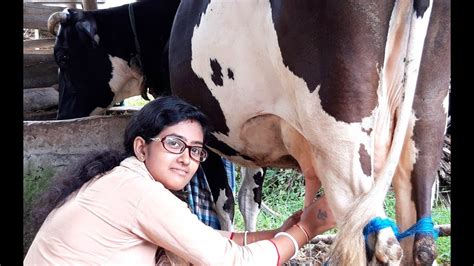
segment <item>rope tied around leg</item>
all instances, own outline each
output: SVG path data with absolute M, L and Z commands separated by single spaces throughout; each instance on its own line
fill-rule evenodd
M 398 241 L 409 236 L 416 235 L 414 234 L 419 233 L 432 234 L 436 240 L 437 239 L 440 231 L 434 228 L 434 224 L 431 217 L 424 217 L 417 221 L 417 223 L 412 226 L 408 229 L 401 233 L 400 234 L 397 226 L 395 222 L 388 218 L 375 217 L 365 226 L 363 230 L 363 234 L 365 238 L 367 244 L 368 236 L 372 233 L 377 232 L 384 228 L 391 227 Z

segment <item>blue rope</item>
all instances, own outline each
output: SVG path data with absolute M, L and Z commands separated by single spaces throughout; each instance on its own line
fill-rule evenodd
M 391 227 L 396 236 L 398 233 L 398 228 L 395 223 L 391 220 L 387 218 L 384 219 L 380 217 L 375 217 L 365 226 L 363 230 L 363 234 L 365 238 L 366 243 L 368 239 L 368 235 L 372 233 L 377 232 L 384 228 Z
M 398 241 L 409 236 L 411 236 L 417 233 L 432 234 L 436 240 L 438 238 L 439 230 L 435 230 L 433 222 L 431 217 L 425 217 L 421 218 L 418 222 L 405 231 L 400 234 L 397 225 L 391 219 L 387 218 L 384 219 L 379 217 L 375 217 L 365 226 L 363 230 L 363 234 L 365 238 L 366 244 L 368 239 L 368 235 L 372 233 L 377 232 L 384 228 L 391 227 Z
M 435 239 L 437 239 L 439 234 L 439 230 L 434 229 L 434 225 L 431 217 L 423 217 L 415 224 L 405 231 L 401 233 L 396 235 L 398 240 L 400 240 L 407 237 L 415 234 L 416 233 L 431 234 L 433 235 Z

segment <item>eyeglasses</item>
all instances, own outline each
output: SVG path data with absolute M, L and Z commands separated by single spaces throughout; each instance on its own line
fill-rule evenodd
M 166 136 L 162 138 L 157 137 L 155 138 L 149 138 L 153 141 L 159 141 L 163 144 L 164 149 L 171 153 L 176 154 L 182 154 L 188 147 L 190 157 L 196 161 L 203 162 L 207 159 L 208 155 L 207 151 L 203 147 L 197 146 L 189 146 L 182 140 L 177 137 L 173 136 Z

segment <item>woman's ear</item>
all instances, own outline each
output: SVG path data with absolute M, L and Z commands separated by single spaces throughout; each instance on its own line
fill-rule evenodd
M 145 151 L 146 143 L 144 139 L 142 137 L 138 136 L 134 139 L 134 140 L 133 144 L 135 156 L 136 156 L 138 160 L 144 162 L 145 160 Z

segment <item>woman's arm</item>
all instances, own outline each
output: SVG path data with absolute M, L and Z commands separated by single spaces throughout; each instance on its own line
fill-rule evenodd
M 274 230 L 270 230 L 255 232 L 248 232 L 246 238 L 246 243 L 248 244 L 262 240 L 269 240 L 273 242 L 279 254 L 279 263 L 287 261 L 304 245 L 316 236 L 332 228 L 335 224 L 334 218 L 330 210 L 325 197 L 323 197 L 305 208 L 303 212 L 299 211 L 290 216 L 280 228 Z M 240 245 L 244 245 L 245 239 L 245 232 L 241 233 L 234 233 L 232 237 L 233 240 Z M 287 234 L 279 234 L 276 238 L 275 235 L 280 232 L 284 232 Z M 295 251 L 295 245 L 296 244 L 297 248 Z
M 287 219 L 282 225 L 282 226 L 276 229 L 259 231 L 255 232 L 234 232 L 232 236 L 232 240 L 233 240 L 240 245 L 250 244 L 251 243 L 262 240 L 268 240 L 273 238 L 277 233 L 282 232 L 287 230 L 296 224 L 300 219 L 303 210 L 298 210 Z

